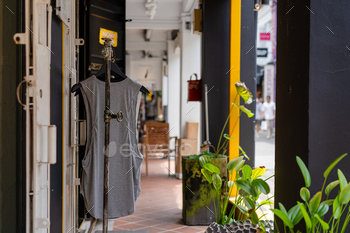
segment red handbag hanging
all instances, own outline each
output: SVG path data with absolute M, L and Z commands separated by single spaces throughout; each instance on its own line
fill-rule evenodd
M 202 91 L 201 91 L 202 89 L 201 80 L 198 80 L 197 74 L 195 73 L 190 76 L 190 80 L 188 80 L 188 101 L 201 101 L 201 97 Z M 192 80 L 192 76 L 195 75 L 196 79 L 197 80 Z

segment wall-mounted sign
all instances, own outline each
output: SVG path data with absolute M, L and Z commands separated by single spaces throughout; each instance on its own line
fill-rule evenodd
M 271 34 L 269 33 L 260 33 L 260 40 L 270 40 L 271 38 Z
M 264 68 L 264 100 L 266 100 L 266 96 L 270 96 L 272 101 L 275 101 L 275 69 L 274 65 L 266 65 Z
M 100 28 L 99 39 L 99 43 L 103 45 L 104 44 L 104 40 L 103 42 L 102 38 L 110 38 L 112 41 L 112 45 L 113 47 L 117 47 L 117 45 L 118 33 L 114 31 L 109 30 L 102 28 Z
M 268 53 L 268 49 L 266 48 L 257 48 L 256 53 L 257 57 L 267 57 Z

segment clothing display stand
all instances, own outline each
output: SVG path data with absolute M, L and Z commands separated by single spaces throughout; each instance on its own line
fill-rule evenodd
M 112 45 L 111 47 L 112 40 L 108 38 L 101 38 L 104 42 L 104 46 L 102 50 L 102 54 L 104 57 L 106 66 L 105 79 L 105 109 L 104 113 L 105 131 L 105 144 L 104 167 L 104 184 L 103 207 L 103 233 L 108 233 L 108 203 L 109 181 L 109 154 L 110 132 L 110 123 L 111 119 L 116 119 L 116 114 L 113 114 L 110 109 L 110 83 L 111 73 L 112 51 Z

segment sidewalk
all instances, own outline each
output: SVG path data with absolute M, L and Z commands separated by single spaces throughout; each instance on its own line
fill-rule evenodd
M 264 166 L 268 169 L 263 177 L 263 180 L 275 174 L 275 138 L 274 136 L 268 139 L 266 137 L 266 131 L 259 131 L 259 137 L 255 137 L 255 167 Z M 270 193 L 267 198 L 265 195 L 261 195 L 260 201 L 265 200 L 270 197 L 274 196 L 274 176 L 267 181 L 270 188 Z M 262 212 L 267 214 L 265 219 L 272 220 L 273 218 L 273 214 L 269 209 L 273 208 L 273 205 L 269 206 L 266 205 L 261 207 Z M 269 201 L 274 202 L 274 197 Z
M 136 209 L 134 214 L 114 220 L 109 220 L 109 230 L 148 230 L 149 233 L 154 233 L 167 232 L 172 233 L 176 232 L 183 233 L 203 233 L 207 227 L 205 226 L 185 226 L 182 220 L 182 180 L 168 177 L 167 160 L 159 159 L 149 159 L 149 176 L 145 176 L 145 164 L 142 165 L 142 171 L 141 184 L 142 192 L 136 203 Z M 274 174 L 274 149 L 275 141 L 274 137 L 266 140 L 266 133 L 260 132 L 260 137 L 256 139 L 255 149 L 256 153 L 255 158 L 255 167 L 260 166 L 265 166 L 268 170 L 263 178 L 267 178 Z M 264 219 L 272 219 L 273 215 L 269 209 L 274 206 L 263 206 L 262 210 L 262 214 L 267 213 Z M 274 177 L 268 181 L 271 191 L 271 197 L 274 193 Z M 96 225 L 95 230 L 102 230 L 102 223 L 100 222 Z M 174 161 L 171 161 L 171 165 L 170 169 L 174 171 Z M 260 200 L 267 200 L 266 195 Z

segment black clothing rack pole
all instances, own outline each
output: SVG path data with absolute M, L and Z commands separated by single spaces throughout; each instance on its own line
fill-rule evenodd
M 111 118 L 110 103 L 110 86 L 111 66 L 112 50 L 111 43 L 111 39 L 107 38 L 104 38 L 104 47 L 102 51 L 102 55 L 104 56 L 106 65 L 105 80 L 105 110 L 104 114 L 105 128 L 105 144 L 104 167 L 104 181 L 103 216 L 103 233 L 108 233 L 108 202 L 109 180 L 109 152 L 110 130 L 110 122 Z

